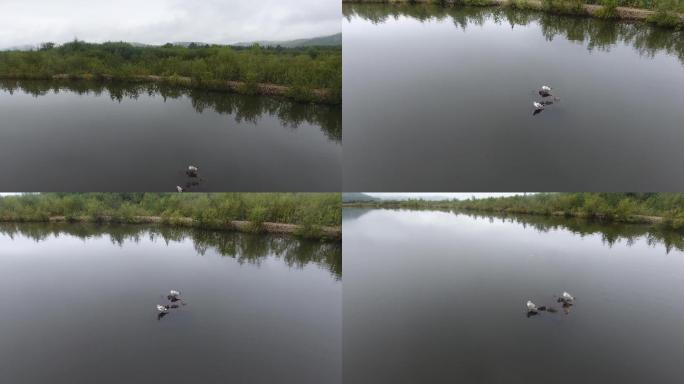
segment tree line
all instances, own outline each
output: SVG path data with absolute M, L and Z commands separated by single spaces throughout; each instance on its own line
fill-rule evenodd
M 341 99 L 342 79 L 341 46 L 294 48 L 250 46 L 242 47 L 192 44 L 187 47 L 169 44 L 162 46 L 138 46 L 123 42 L 109 42 L 97 44 L 76 40 L 58 46 L 53 43 L 43 43 L 38 49 L 30 51 L 0 51 L 0 77 L 18 79 L 51 79 L 56 76 L 61 76 L 91 79 L 132 80 L 147 76 L 160 76 L 170 81 L 185 84 L 188 77 L 193 87 L 224 90 L 226 81 L 235 81 L 244 83 L 241 89 L 243 93 L 256 93 L 259 84 L 271 84 L 289 87 L 288 96 L 305 101 L 321 101 L 316 96 L 316 90 L 326 90 L 326 101 L 339 103 Z
M 568 17 L 549 12 L 532 12 L 521 10 L 516 6 L 496 7 L 448 7 L 435 4 L 363 4 L 350 3 L 343 6 L 343 15 L 349 19 L 357 17 L 379 24 L 395 18 L 408 17 L 421 22 L 427 22 L 431 20 L 448 20 L 457 27 L 465 30 L 489 22 L 514 26 L 526 26 L 537 23 L 546 39 L 552 40 L 557 36 L 562 36 L 572 41 L 585 42 L 589 50 L 610 50 L 617 44 L 628 45 L 644 56 L 652 56 L 660 52 L 677 56 L 684 63 L 684 31 L 665 28 L 656 28 L 646 23 L 614 22 L 598 18 L 580 17 Z
M 684 228 L 684 193 L 539 193 L 534 194 L 487 198 L 482 199 L 473 197 L 465 200 L 452 200 L 432 201 L 420 199 L 413 199 L 402 201 L 391 201 L 385 200 L 359 204 L 376 207 L 387 208 L 430 209 L 448 209 L 487 212 L 506 214 L 529 214 L 595 218 L 604 220 L 625 222 L 636 221 L 642 221 L 651 222 L 650 217 L 658 218 L 661 224 L 677 229 Z
M 62 216 L 68 220 L 81 221 L 85 218 L 90 221 L 108 221 L 126 223 L 137 222 L 136 218 L 149 216 L 160 217 L 168 224 L 180 224 L 183 219 L 192 218 L 195 226 L 210 228 L 224 227 L 234 221 L 251 221 L 257 231 L 261 223 L 268 222 L 294 224 L 300 225 L 304 236 L 317 237 L 320 227 L 325 226 L 339 227 L 341 223 L 341 198 L 339 193 L 188 193 L 184 194 L 172 193 L 41 193 L 4 196 L 0 198 L 0 221 L 49 221 L 51 217 Z
M 496 0 L 437 0 L 427 3 L 408 0 L 397 2 L 383 2 L 357 0 L 346 2 L 343 6 L 343 15 L 348 18 L 356 14 L 377 23 L 385 22 L 390 14 L 393 18 L 400 14 L 410 16 L 422 21 L 434 19 L 441 19 L 467 9 L 485 6 L 489 9 L 494 5 L 504 5 L 500 8 L 523 10 L 543 10 L 550 14 L 581 15 L 592 15 L 602 18 L 620 18 L 616 7 L 628 7 L 652 11 L 654 12 L 645 18 L 646 22 L 660 26 L 680 29 L 684 25 L 678 13 L 684 13 L 684 1 L 678 0 L 508 0 L 503 3 Z M 588 11 L 584 5 L 600 5 L 599 9 Z M 461 17 L 455 16 L 454 20 L 456 24 L 461 24 Z M 467 5 L 475 7 L 462 7 L 456 5 Z

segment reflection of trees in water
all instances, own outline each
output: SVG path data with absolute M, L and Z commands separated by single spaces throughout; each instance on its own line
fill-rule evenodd
M 311 263 L 315 264 L 329 271 L 337 280 L 342 278 L 342 259 L 341 244 L 337 242 L 318 242 L 286 236 L 277 236 L 262 234 L 249 234 L 234 232 L 224 232 L 167 226 L 119 225 L 102 224 L 34 223 L 0 223 L 0 233 L 14 239 L 18 234 L 38 242 L 43 241 L 51 237 L 57 238 L 63 235 L 76 237 L 83 239 L 108 237 L 113 245 L 122 246 L 127 242 L 137 243 L 144 237 L 152 241 L 162 239 L 167 245 L 174 242 L 181 242 L 188 239 L 193 241 L 194 248 L 201 255 L 205 255 L 207 251 L 214 251 L 223 256 L 236 259 L 240 264 L 244 263 L 258 265 L 270 255 L 274 255 L 291 267 L 302 268 Z
M 319 104 L 303 104 L 271 97 L 243 95 L 227 92 L 220 92 L 188 88 L 159 83 L 106 82 L 75 80 L 71 81 L 15 80 L 0 79 L 0 89 L 11 94 L 19 90 L 37 97 L 64 91 L 96 96 L 107 95 L 113 100 L 120 102 L 124 99 L 137 99 L 142 95 L 152 96 L 159 95 L 164 101 L 168 99 L 189 98 L 194 109 L 201 114 L 206 110 L 213 110 L 220 114 L 232 115 L 237 123 L 248 122 L 256 124 L 262 115 L 276 116 L 283 126 L 295 129 L 305 123 L 320 127 L 327 137 L 336 142 L 341 141 L 342 130 L 341 107 Z
M 463 214 L 481 220 L 497 221 L 520 224 L 525 228 L 529 227 L 539 232 L 545 233 L 556 230 L 566 230 L 582 237 L 590 235 L 600 235 L 604 243 L 612 247 L 616 243 L 623 241 L 630 247 L 639 239 L 643 239 L 651 246 L 663 245 L 668 253 L 673 249 L 684 252 L 684 235 L 680 232 L 670 229 L 663 228 L 658 226 L 621 223 L 608 223 L 589 219 L 534 215 L 505 215 L 483 214 L 472 212 L 453 212 L 457 214 Z
M 651 57 L 661 51 L 677 56 L 684 65 L 684 31 L 679 31 L 653 27 L 645 23 L 626 22 L 585 17 L 573 17 L 526 10 L 518 10 L 507 7 L 480 7 L 442 6 L 434 4 L 343 4 L 343 14 L 349 21 L 353 17 L 359 17 L 377 24 L 401 17 L 409 17 L 423 22 L 451 20 L 458 27 L 464 30 L 470 25 L 482 26 L 488 19 L 498 24 L 506 23 L 512 28 L 536 23 L 540 25 L 543 35 L 550 41 L 557 36 L 562 36 L 571 41 L 586 43 L 589 50 L 598 49 L 607 50 L 619 43 L 631 46 L 641 55 Z

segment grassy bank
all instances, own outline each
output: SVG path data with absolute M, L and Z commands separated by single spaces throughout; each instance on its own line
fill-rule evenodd
M 340 103 L 342 83 L 341 58 L 341 47 L 319 47 L 297 48 L 265 47 L 195 46 L 186 47 L 170 45 L 160 46 L 135 46 L 124 42 L 114 43 L 92 44 L 76 40 L 59 46 L 45 42 L 40 49 L 32 51 L 0 51 L 0 78 L 11 79 L 71 79 L 161 82 L 205 89 L 222 90 L 247 94 L 261 94 L 282 96 L 301 101 Z
M 680 0 L 343 0 L 343 3 L 410 3 L 439 4 L 444 6 L 459 5 L 484 6 L 507 6 L 519 9 L 525 9 L 540 10 L 552 13 L 572 15 L 579 15 L 630 20 L 639 20 L 663 27 L 678 28 L 684 27 L 684 3 Z
M 47 193 L 0 197 L 0 222 L 89 222 L 162 224 L 188 227 L 255 232 L 285 233 L 309 238 L 324 239 L 341 239 L 341 222 L 340 195 L 336 193 L 193 193 L 183 194 L 130 193 Z
M 503 214 L 526 214 L 588 218 L 617 222 L 655 224 L 674 229 L 684 229 L 684 193 L 542 193 L 520 196 L 480 199 L 432 201 L 422 200 L 389 201 L 385 200 L 368 202 L 349 203 L 345 206 L 360 206 L 382 208 L 431 209 L 445 209 Z

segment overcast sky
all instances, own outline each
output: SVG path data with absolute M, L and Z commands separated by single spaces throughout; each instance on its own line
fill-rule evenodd
M 231 43 L 261 40 L 286 40 L 334 34 L 341 32 L 341 0 L 20 0 L 0 0 L 0 6 L 3 21 L 0 25 L 0 49 L 25 45 L 34 45 L 48 41 L 62 43 L 76 38 L 90 42 L 125 41 L 153 44 L 182 41 L 198 41 L 210 43 Z
M 367 193 L 368 195 L 384 199 L 394 199 L 398 200 L 407 199 L 427 199 L 431 200 L 444 199 L 460 199 L 458 200 L 468 199 L 472 197 L 479 198 L 498 197 L 519 195 L 524 193 L 518 192 L 514 193 L 509 193 Z

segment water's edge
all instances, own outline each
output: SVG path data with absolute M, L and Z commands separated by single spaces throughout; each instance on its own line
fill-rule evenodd
M 142 76 L 136 76 L 122 79 L 107 75 L 101 75 L 97 76 L 89 74 L 57 74 L 49 77 L 28 78 L 8 76 L 0 76 L 1 80 L 94 80 L 106 82 L 111 81 L 120 81 L 136 83 L 164 83 L 192 88 L 203 89 L 217 91 L 224 91 L 242 94 L 253 94 L 265 96 L 271 96 L 282 97 L 298 101 L 306 101 L 324 104 L 339 104 L 339 102 L 330 96 L 330 89 L 297 90 L 292 87 L 281 85 L 266 83 L 249 84 L 241 81 L 225 81 L 205 83 L 194 82 L 192 78 L 183 76 L 158 76 L 154 75 Z M 302 92 L 308 93 L 305 95 L 298 95 Z
M 419 210 L 446 210 L 464 213 L 476 213 L 500 215 L 525 215 L 547 217 L 558 217 L 588 219 L 594 219 L 607 222 L 649 225 L 662 225 L 674 228 L 678 228 L 683 224 L 676 220 L 661 216 L 631 215 L 624 217 L 611 217 L 605 214 L 597 213 L 592 216 L 574 212 L 565 212 L 559 211 L 546 214 L 534 212 L 520 212 L 500 210 L 479 210 L 463 208 L 461 209 L 455 209 L 449 206 L 437 204 L 425 207 L 409 207 L 398 204 L 349 203 L 345 203 L 342 207 L 347 208 L 382 209 Z
M 462 0 L 442 0 L 445 5 L 458 5 L 460 4 L 474 6 L 511 6 L 521 8 L 543 11 L 547 11 L 541 0 L 480 0 L 470 3 L 466 3 Z M 615 12 L 612 18 L 616 19 L 638 21 L 648 21 L 658 13 L 652 10 L 624 7 L 616 7 Z M 408 3 L 439 4 L 439 1 L 431 0 L 342 0 L 343 3 L 365 3 L 384 4 L 391 3 Z M 583 4 L 584 15 L 587 16 L 602 18 L 601 14 L 604 7 L 599 5 Z M 679 24 L 684 26 L 684 14 L 679 13 Z M 562 10 L 553 9 L 553 13 L 563 13 Z
M 317 226 L 308 227 L 303 225 L 267 222 L 258 223 L 249 221 L 236 221 L 209 223 L 200 221 L 187 217 L 170 218 L 155 216 L 135 216 L 125 219 L 109 216 L 90 217 L 86 216 L 71 217 L 61 216 L 53 216 L 45 220 L 11 220 L 0 218 L 0 222 L 13 223 L 38 222 L 65 223 L 69 222 L 84 223 L 111 223 L 134 224 L 153 224 L 230 231 L 250 233 L 266 233 L 298 236 L 325 241 L 341 241 L 342 233 L 341 227 Z

